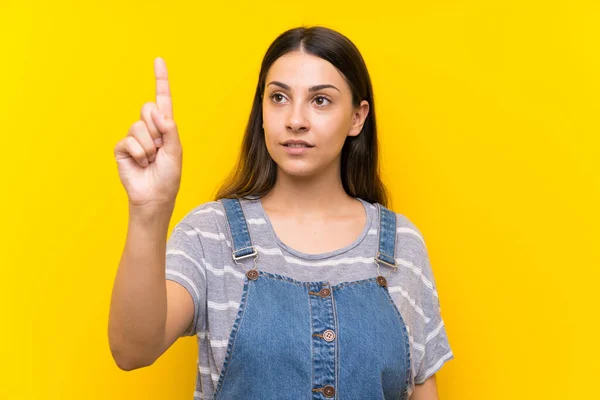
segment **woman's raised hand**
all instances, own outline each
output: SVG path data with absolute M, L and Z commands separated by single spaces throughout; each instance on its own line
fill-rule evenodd
M 150 102 L 143 105 L 140 115 L 140 120 L 133 123 L 130 128 L 126 137 L 119 141 L 114 150 L 116 160 L 121 181 L 128 195 L 130 204 L 134 206 L 154 206 L 173 205 L 180 187 L 182 168 L 182 148 L 176 124 L 173 118 L 173 109 L 166 65 L 162 58 L 156 58 L 154 64 L 156 83 L 156 103 Z

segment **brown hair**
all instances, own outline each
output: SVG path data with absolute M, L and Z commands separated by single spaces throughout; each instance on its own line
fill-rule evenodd
M 277 173 L 277 166 L 267 150 L 262 124 L 262 98 L 267 73 L 274 62 L 286 53 L 300 50 L 328 61 L 339 70 L 351 89 L 353 106 L 357 107 L 363 99 L 369 103 L 370 109 L 360 134 L 356 136 L 347 137 L 342 149 L 341 160 L 341 178 L 344 189 L 348 195 L 361 198 L 366 201 L 388 206 L 389 196 L 380 176 L 378 160 L 378 148 L 374 101 L 371 80 L 364 61 L 358 49 L 346 36 L 328 28 L 317 26 L 295 28 L 282 33 L 269 47 L 263 59 L 251 111 L 242 144 L 241 150 L 236 165 L 218 191 L 214 200 L 222 198 L 236 198 L 261 197 L 267 194 L 275 184 Z

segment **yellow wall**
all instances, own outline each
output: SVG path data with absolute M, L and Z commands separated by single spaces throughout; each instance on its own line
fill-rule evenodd
M 207 201 L 234 161 L 249 110 L 262 55 L 277 34 L 300 24 L 321 24 L 341 31 L 355 42 L 364 55 L 374 81 L 384 171 L 394 199 L 393 208 L 409 217 L 424 232 L 434 269 L 448 334 L 456 357 L 437 376 L 443 399 L 588 399 L 596 391 L 599 354 L 597 337 L 600 204 L 599 9 L 595 1 L 424 1 L 392 3 L 347 1 L 248 1 L 218 5 L 194 1 L 75 1 L 35 2 L 0 1 L 0 156 L 2 216 L 0 303 L 2 307 L 0 399 L 190 399 L 194 389 L 196 350 L 194 338 L 181 339 L 149 369 L 121 372 L 110 357 L 106 331 L 112 283 L 124 243 L 127 223 L 127 199 L 118 177 L 112 149 L 138 117 L 143 103 L 154 99 L 153 58 L 164 56 L 170 71 L 176 117 L 185 150 L 183 179 L 172 225 L 197 204 Z

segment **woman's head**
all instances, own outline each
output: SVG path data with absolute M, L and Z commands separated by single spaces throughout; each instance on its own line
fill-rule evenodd
M 301 27 L 286 31 L 271 44 L 263 59 L 250 116 L 237 165 L 230 177 L 218 192 L 216 198 L 257 196 L 261 197 L 270 191 L 276 181 L 277 173 L 307 177 L 337 170 L 346 192 L 351 196 L 387 205 L 387 194 L 379 175 L 377 138 L 373 94 L 369 74 L 359 51 L 349 39 L 337 32 L 323 27 Z M 290 141 L 304 141 L 311 147 L 302 149 L 289 147 L 283 144 Z

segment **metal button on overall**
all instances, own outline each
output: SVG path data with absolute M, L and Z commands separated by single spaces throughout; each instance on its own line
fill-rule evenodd
M 246 276 L 247 274 L 248 279 L 252 280 L 256 280 L 257 279 L 259 274 L 258 271 L 253 269 L 254 270 L 251 270 L 247 271 Z
M 319 291 L 319 295 L 324 298 L 329 296 L 331 293 L 330 289 L 326 288 L 324 288 Z
M 387 280 L 382 276 L 378 276 L 376 279 L 378 284 L 383 287 L 386 287 L 387 285 Z
M 323 332 L 323 339 L 328 342 L 330 342 L 334 340 L 336 336 L 335 332 L 333 330 L 329 329 Z
M 323 387 L 323 394 L 324 396 L 329 398 L 334 396 L 335 394 L 335 390 L 333 386 L 328 386 L 330 385 Z

